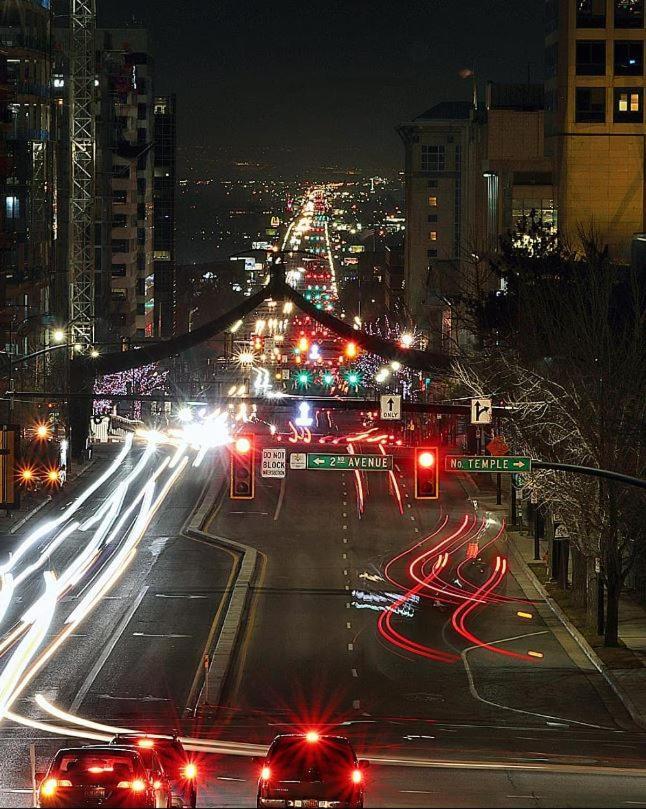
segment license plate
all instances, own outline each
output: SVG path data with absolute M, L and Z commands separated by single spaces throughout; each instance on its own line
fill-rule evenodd
M 315 799 L 307 799 L 302 802 L 302 806 L 306 808 L 307 809 L 316 809 L 319 805 L 319 801 Z
M 104 798 L 106 795 L 106 788 L 96 787 L 94 788 L 88 788 L 87 793 L 88 797 L 97 798 Z

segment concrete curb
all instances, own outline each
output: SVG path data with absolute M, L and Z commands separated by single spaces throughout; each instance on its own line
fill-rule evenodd
M 205 706 L 208 693 L 208 704 L 218 706 L 231 665 L 254 581 L 258 571 L 258 553 L 255 548 L 202 530 L 218 496 L 227 482 L 225 477 L 220 485 L 213 478 L 206 483 L 196 507 L 184 527 L 182 532 L 188 536 L 233 550 L 241 557 L 236 578 L 227 600 L 224 616 L 217 637 L 214 648 L 210 655 L 210 664 L 206 677 L 206 683 L 201 686 L 197 701 L 197 706 Z
M 512 538 L 506 533 L 507 545 L 516 562 L 522 567 L 524 573 L 530 580 L 535 588 L 544 599 L 551 611 L 564 627 L 591 663 L 603 677 L 629 713 L 633 721 L 642 729 L 646 729 L 646 718 L 639 711 L 629 695 L 599 657 L 582 634 L 574 625 L 556 602 L 551 598 L 522 555 L 516 547 Z
M 9 529 L 8 534 L 12 535 L 24 525 L 29 520 L 38 513 L 38 512 L 52 501 L 52 497 L 50 494 L 48 497 L 36 506 Z

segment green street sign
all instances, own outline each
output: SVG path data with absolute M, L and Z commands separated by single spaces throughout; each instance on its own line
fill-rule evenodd
M 445 472 L 484 472 L 507 473 L 531 472 L 531 461 L 530 457 L 514 456 L 504 456 L 500 457 L 486 456 L 446 456 L 445 461 Z
M 339 471 L 352 470 L 382 472 L 393 470 L 393 455 L 366 455 L 354 455 L 315 453 L 307 453 L 307 470 L 313 470 L 317 469 Z

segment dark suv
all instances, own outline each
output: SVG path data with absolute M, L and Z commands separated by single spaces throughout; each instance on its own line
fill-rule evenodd
M 348 739 L 344 737 L 321 735 L 313 731 L 308 733 L 279 735 L 274 739 L 262 764 L 258 786 L 257 807 L 291 807 L 297 805 L 303 807 L 324 807 L 362 809 L 364 800 L 364 771 L 370 762 L 359 761 Z
M 150 779 L 140 755 L 136 750 L 104 746 L 61 749 L 55 756 L 39 787 L 38 807 L 101 807 L 106 809 L 114 807 L 133 807 L 150 808 L 167 805 L 157 801 L 156 789 Z M 168 793 L 167 801 L 171 800 Z
M 173 804 L 194 809 L 197 804 L 197 782 L 198 772 L 196 763 L 183 746 L 180 740 L 175 736 L 163 736 L 159 735 L 149 736 L 145 734 L 119 734 L 111 740 L 110 745 L 132 745 L 141 751 L 154 750 L 159 757 L 171 784 L 173 799 Z

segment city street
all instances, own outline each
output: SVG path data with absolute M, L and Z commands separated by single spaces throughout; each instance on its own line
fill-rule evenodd
M 135 560 L 85 623 L 71 636 L 11 709 L 20 717 L 57 723 L 33 701 L 37 693 L 70 714 L 107 725 L 242 743 L 243 757 L 199 752 L 200 805 L 253 805 L 257 768 L 246 756 L 263 749 L 277 733 L 314 727 L 350 736 L 360 756 L 374 761 L 368 780 L 367 805 L 590 805 L 578 798 L 583 786 L 601 807 L 611 794 L 628 805 L 639 802 L 644 776 L 627 777 L 608 768 L 640 767 L 645 735 L 632 724 L 623 706 L 546 609 L 523 572 L 511 569 L 486 605 L 483 593 L 498 558 L 506 558 L 499 513 L 485 513 L 468 499 L 459 477 L 443 476 L 440 501 L 414 500 L 411 459 L 395 446 L 394 479 L 383 473 L 289 470 L 283 480 L 257 479 L 254 501 L 233 501 L 221 490 L 206 527 L 208 533 L 258 549 L 261 560 L 219 708 L 192 712 L 202 682 L 198 673 L 209 634 L 220 618 L 218 607 L 237 569 L 232 551 L 181 534 L 209 475 L 221 476 L 220 465 L 206 460 L 196 469 L 190 466 L 163 502 L 143 536 Z M 40 767 L 64 740 L 4 721 L 1 805 L 30 804 L 28 745 L 34 742 Z M 70 501 L 115 463 L 116 446 L 99 451 L 96 462 L 68 496 Z M 143 445 L 138 441 L 110 480 L 111 491 L 137 468 L 146 468 Z M 81 523 L 107 500 L 101 487 L 73 515 Z M 451 618 L 473 602 L 479 607 L 459 626 L 474 637 L 471 641 L 455 631 Z M 57 564 L 62 567 L 80 548 L 81 532 L 72 533 Z M 433 590 L 410 594 L 409 575 L 419 575 Z M 376 444 L 356 439 L 349 444 L 356 453 L 374 453 Z M 12 626 L 24 602 L 15 599 L 5 625 Z M 352 432 L 353 417 L 345 416 L 336 437 Z M 37 596 L 37 580 L 23 588 L 25 602 Z M 35 526 L 28 526 L 14 539 L 17 548 Z M 58 502 L 41 519 L 51 519 L 63 506 Z M 257 435 L 257 447 L 276 442 Z M 147 461 L 151 465 L 162 448 L 154 448 Z M 459 598 L 460 589 L 480 596 Z M 220 490 L 217 476 L 210 490 Z M 526 658 L 528 650 L 543 657 Z

